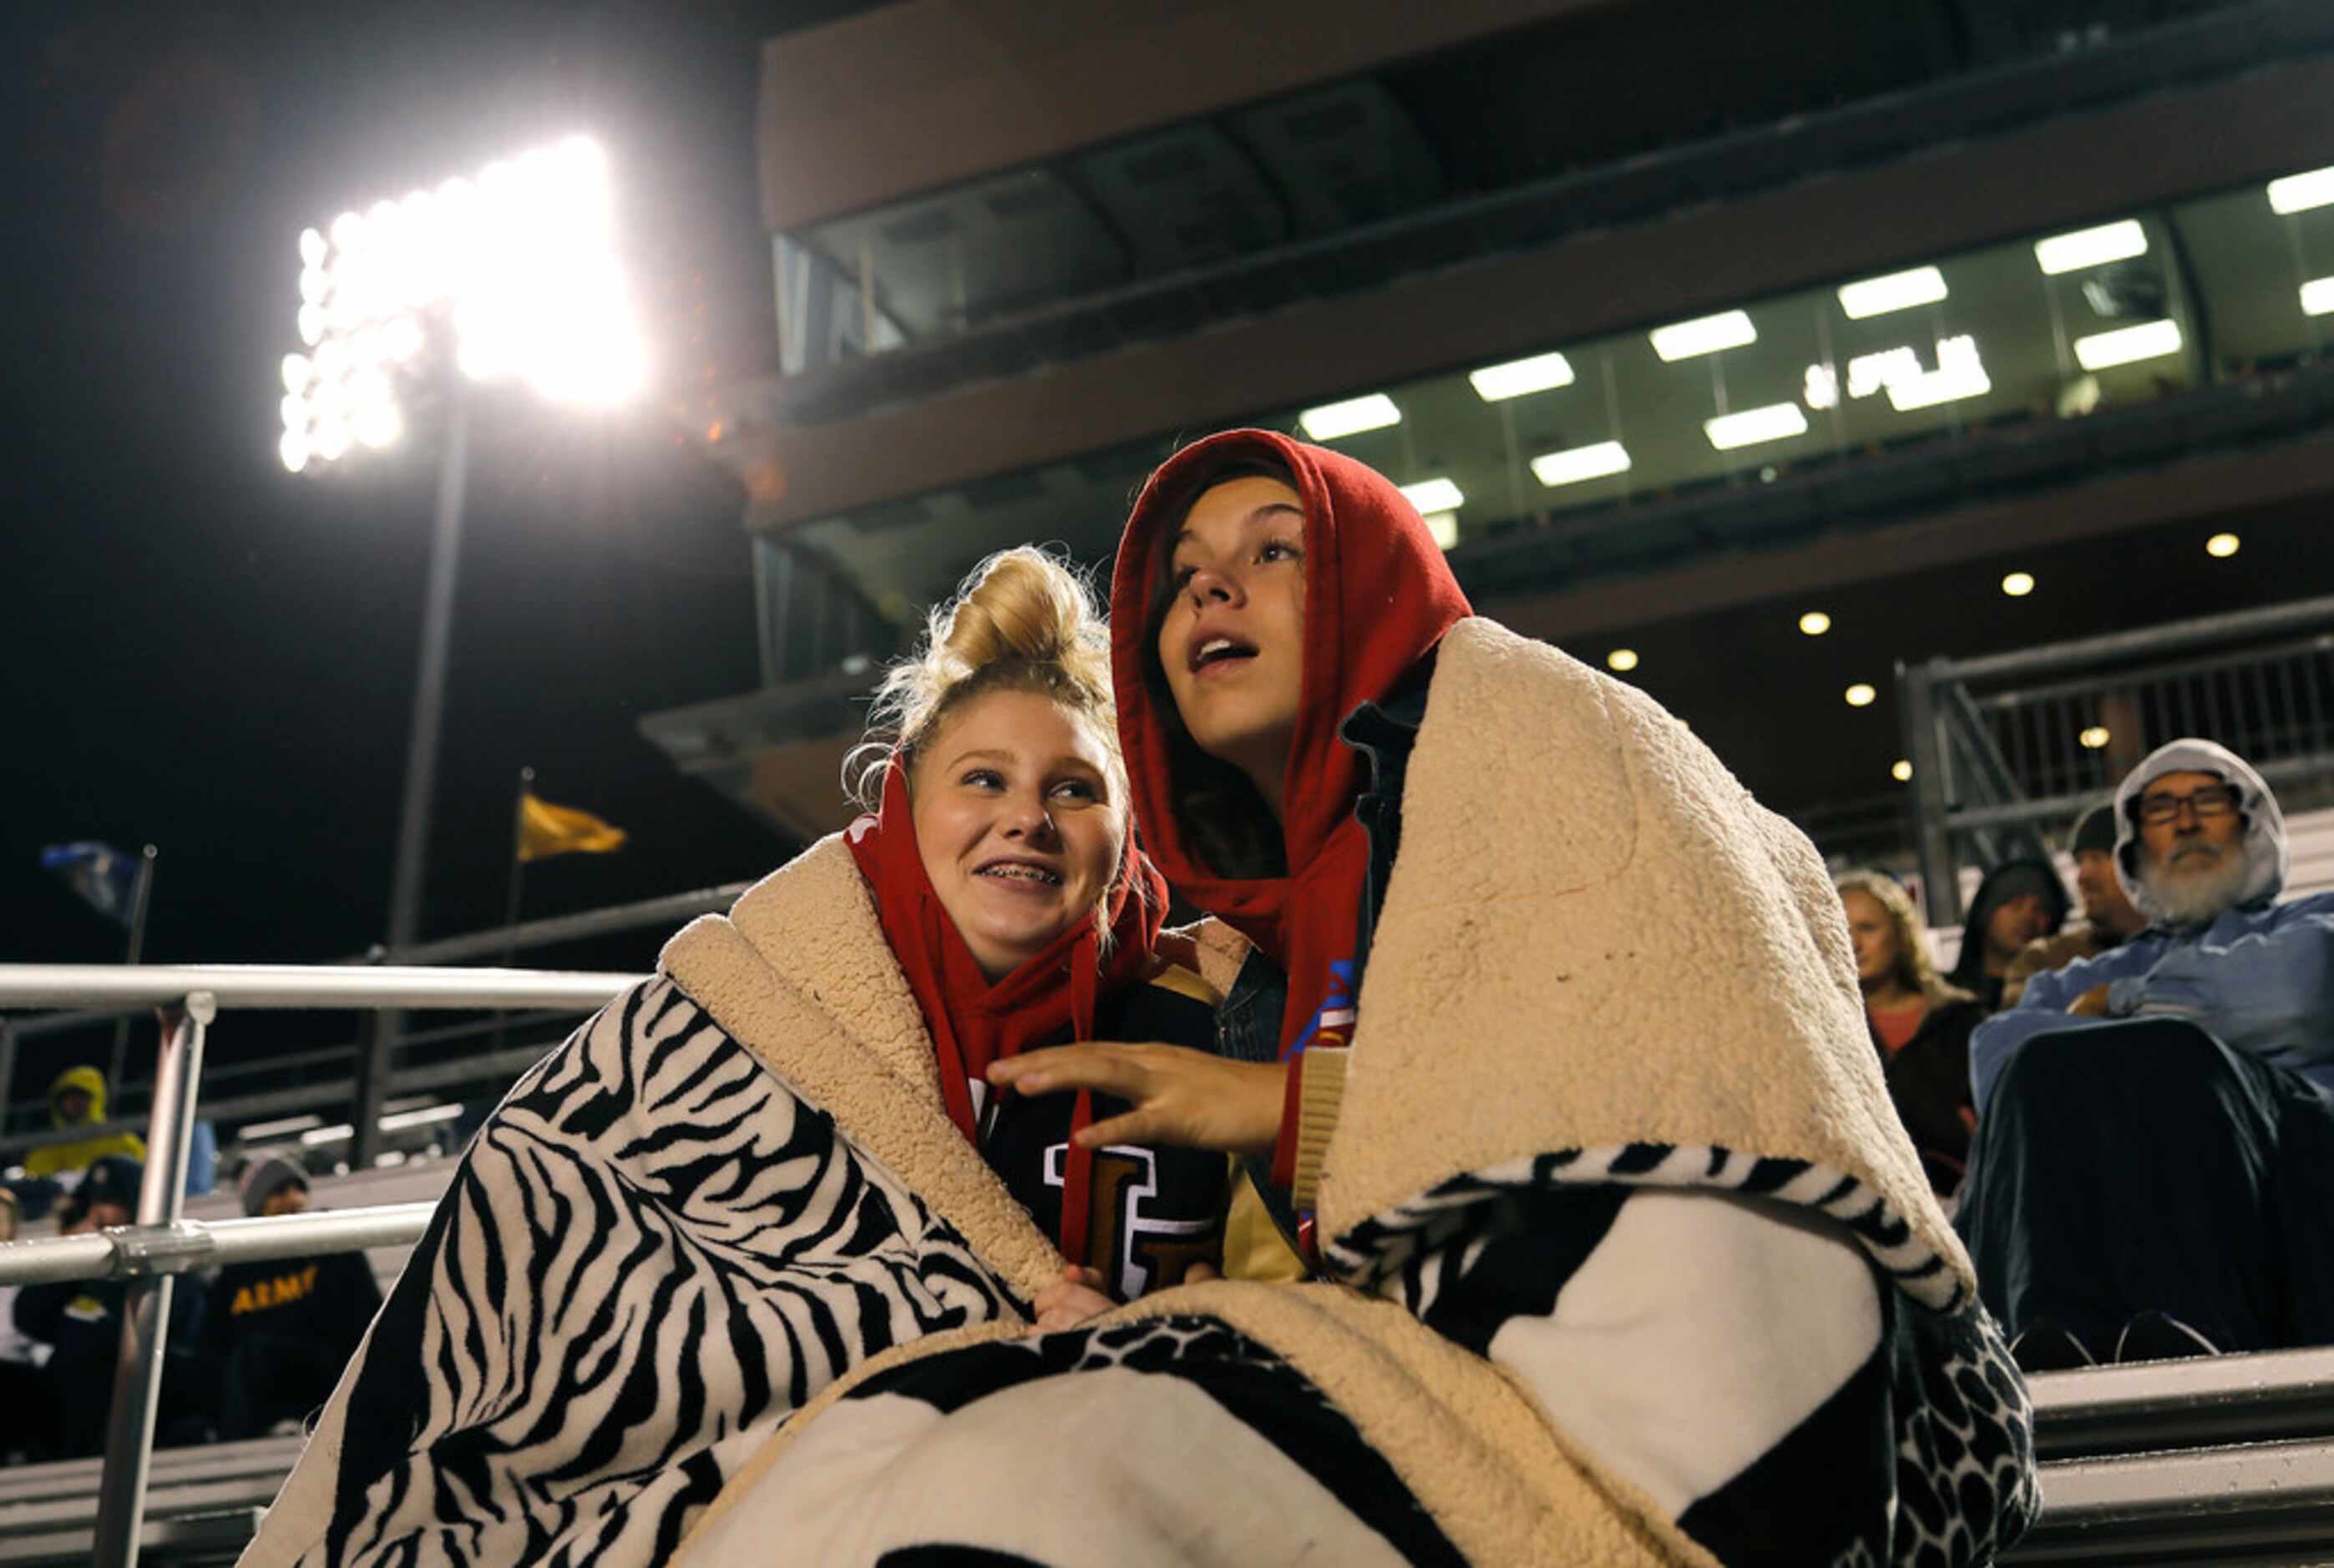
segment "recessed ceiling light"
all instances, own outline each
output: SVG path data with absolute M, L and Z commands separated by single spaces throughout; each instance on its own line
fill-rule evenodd
M 2148 244 L 2145 230 L 2136 220 L 2127 219 L 2036 241 L 2033 247 L 2039 265 L 2045 274 L 2055 275 L 2146 254 Z
M 1891 774 L 1898 783 L 1909 782 L 1913 775 L 1913 767 L 1908 759 L 1898 759 L 1892 765 Z
M 2310 280 L 2300 286 L 2300 293 L 2301 309 L 2306 315 L 2314 316 L 2334 313 L 2334 275 Z
M 1453 512 L 1464 505 L 1464 496 L 1456 484 L 1449 478 L 1438 476 L 1401 487 L 1401 493 L 1422 515 Z
M 1746 345 L 1757 341 L 1757 331 L 1747 313 L 1739 309 L 1654 329 L 1648 337 L 1656 353 L 1665 363 Z
M 1470 374 L 1470 381 L 1482 401 L 1497 401 L 1570 385 L 1576 377 L 1567 357 L 1562 352 L 1550 352 L 1476 370 Z
M 2334 166 L 2317 169 L 2269 181 L 2266 191 L 2272 211 L 2281 216 L 2334 204 Z
M 2223 532 L 2213 535 L 2206 543 L 2205 548 L 2210 556 L 2223 559 L 2233 556 L 2239 552 L 2241 542 L 2240 537 L 2233 533 Z
M 1610 669 L 1616 672 L 1625 673 L 1636 668 L 1639 662 L 1639 656 L 1635 650 L 1627 648 L 1615 648 L 1607 654 L 1606 661 Z
M 2101 749 L 2107 746 L 2111 738 L 2111 732 L 2104 726 L 2091 726 L 2079 732 L 2078 739 L 2081 746 L 2088 749 Z
M 1808 428 L 1805 414 L 1796 402 L 1769 405 L 1716 417 L 1703 422 L 1706 435 L 1714 448 L 1727 450 L 1805 434 Z
M 1822 611 L 1809 611 L 1800 616 L 1798 623 L 1799 630 L 1809 637 L 1824 635 L 1831 627 L 1831 618 Z
M 1299 423 L 1307 438 L 1317 441 L 1336 439 L 1398 424 L 1403 417 L 1395 403 L 1384 393 L 1375 393 L 1305 410 L 1299 415 Z
M 1843 285 L 1836 292 L 1844 313 L 1854 321 L 1943 301 L 1949 296 L 1941 271 L 1933 265 Z
M 1530 459 L 1531 471 L 1544 486 L 1553 487 L 1625 472 L 1631 467 L 1631 457 L 1625 447 L 1619 441 L 1607 441 L 1540 455 Z
M 2030 573 L 2021 571 L 2008 573 L 2000 582 L 2001 592 L 2011 597 L 2023 597 L 2032 593 L 2036 585 L 2034 577 Z
M 1455 547 L 1459 540 L 1459 526 L 1456 514 L 1449 510 L 1424 514 L 1423 519 L 1438 546 L 1446 553 Z
M 1858 707 L 1868 707 L 1876 700 L 1876 690 L 1871 684 L 1859 682 L 1849 686 L 1845 692 L 1845 699 L 1849 706 Z
M 2093 371 L 2178 352 L 2183 345 L 2183 337 L 2177 322 L 2165 319 L 2076 338 L 2072 346 L 2077 359 L 2084 370 Z

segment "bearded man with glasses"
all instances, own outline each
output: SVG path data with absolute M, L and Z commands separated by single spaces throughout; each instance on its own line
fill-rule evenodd
M 2012 1352 L 2027 1371 L 2334 1342 L 2334 892 L 2277 904 L 2289 868 L 2284 822 L 2274 796 L 2247 762 L 2212 742 L 2185 738 L 2159 748 L 2127 777 L 2116 794 L 2116 873 L 2148 927 L 2118 948 L 2030 980 L 2018 1005 L 1979 1026 L 1970 1048 L 1978 1126 L 1957 1222 L 1971 1247 L 1986 1303 L 2013 1336 Z

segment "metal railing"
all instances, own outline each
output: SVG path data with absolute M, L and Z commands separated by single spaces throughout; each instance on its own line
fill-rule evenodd
M 362 1038 L 214 1070 L 210 1081 L 282 1077 L 292 1069 L 318 1074 L 314 1082 L 215 1095 L 206 1104 L 207 1115 L 274 1118 L 316 1111 L 364 1130 L 353 1109 L 366 1089 L 377 1086 L 376 1105 L 398 1095 L 484 1085 L 498 1089 L 523 1071 L 545 1048 L 541 1043 L 447 1057 L 450 1047 L 510 1032 L 523 1032 L 567 1015 L 536 1012 L 490 1016 L 435 1029 L 398 1033 L 383 1041 L 369 1031 Z M 396 954 L 381 951 L 341 962 L 373 970 L 383 963 L 438 965 L 478 958 L 506 962 L 517 953 L 647 928 L 676 926 L 697 915 L 725 910 L 753 883 L 740 881 L 625 904 L 425 941 Z M 150 1082 L 109 1082 L 110 1103 L 122 1113 L 103 1123 L 55 1130 L 44 1124 L 44 1099 L 0 1104 L 0 1165 L 19 1159 L 36 1148 L 143 1128 L 146 1119 L 134 1111 L 150 1093 Z M 26 1020 L 0 1016 L 0 1101 L 12 1092 L 22 1050 L 75 1032 L 141 1016 L 145 1008 L 110 1006 Z M 369 1137 L 352 1139 L 352 1166 L 370 1165 L 378 1148 Z M 432 1046 L 427 1061 L 413 1048 Z
M 2086 808 L 2107 797 L 2124 774 L 2159 745 L 2189 735 L 2214 740 L 2244 756 L 2272 786 L 2334 776 L 2334 599 L 2322 598 L 1969 659 L 1935 659 L 1896 667 L 1905 755 L 1912 765 L 1915 843 L 1929 925 L 1951 928 L 1963 918 L 1956 869 L 1964 860 L 1989 866 L 2013 856 L 2044 852 L 2043 829 L 2062 827 Z
M 0 1007 L 165 1006 L 178 1010 L 160 1053 L 147 1133 L 148 1150 L 135 1225 L 97 1233 L 0 1245 L 0 1284 L 96 1278 L 126 1278 L 122 1338 L 107 1431 L 92 1559 L 102 1568 L 126 1568 L 136 1563 L 173 1290 L 178 1274 L 219 1263 L 411 1242 L 420 1236 L 434 1206 L 424 1204 L 200 1224 L 183 1218 L 188 1152 L 198 1099 L 206 1034 L 220 1009 L 361 1007 L 417 1010 L 517 1006 L 590 1011 L 642 977 L 629 974 L 393 967 L 0 965 Z

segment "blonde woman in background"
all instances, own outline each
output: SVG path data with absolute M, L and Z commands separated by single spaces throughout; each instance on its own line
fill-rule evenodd
M 1859 869 L 1837 879 L 1854 952 L 1868 1024 L 1891 1095 L 1938 1193 L 1953 1193 L 1965 1170 L 1975 1116 L 1970 1085 L 1969 1040 L 1988 1012 L 1980 998 L 1944 981 L 1936 969 L 1910 897 L 1895 880 L 1878 871 Z

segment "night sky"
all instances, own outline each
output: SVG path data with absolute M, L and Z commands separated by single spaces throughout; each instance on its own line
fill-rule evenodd
M 609 149 L 661 386 L 765 371 L 774 353 L 767 254 L 755 196 L 752 132 L 757 39 L 857 7 L 830 0 L 796 5 L 10 5 L 0 32 L 0 121 L 7 151 L 5 523 L 0 533 L 5 765 L 0 765 L 0 952 L 13 961 L 116 961 L 122 936 L 36 863 L 42 845 L 82 838 L 160 849 L 146 955 L 153 961 L 325 961 L 362 951 L 383 934 L 415 669 L 436 465 L 426 428 L 393 452 L 288 476 L 276 459 L 278 361 L 294 348 L 300 228 L 581 130 Z M 671 766 L 634 729 L 638 715 L 753 687 L 753 606 L 735 487 L 678 438 L 657 398 L 600 418 L 550 415 L 516 390 L 488 397 L 477 422 L 424 937 L 500 922 L 516 771 L 533 765 L 545 798 L 597 811 L 633 835 L 619 855 L 566 857 L 531 867 L 526 912 L 547 915 L 756 875 L 792 847 Z M 558 959 L 645 965 L 654 938 L 625 947 Z M 280 1037 L 288 1024 L 244 1017 L 218 1044 Z M 26 1061 L 19 1092 L 63 1062 Z

